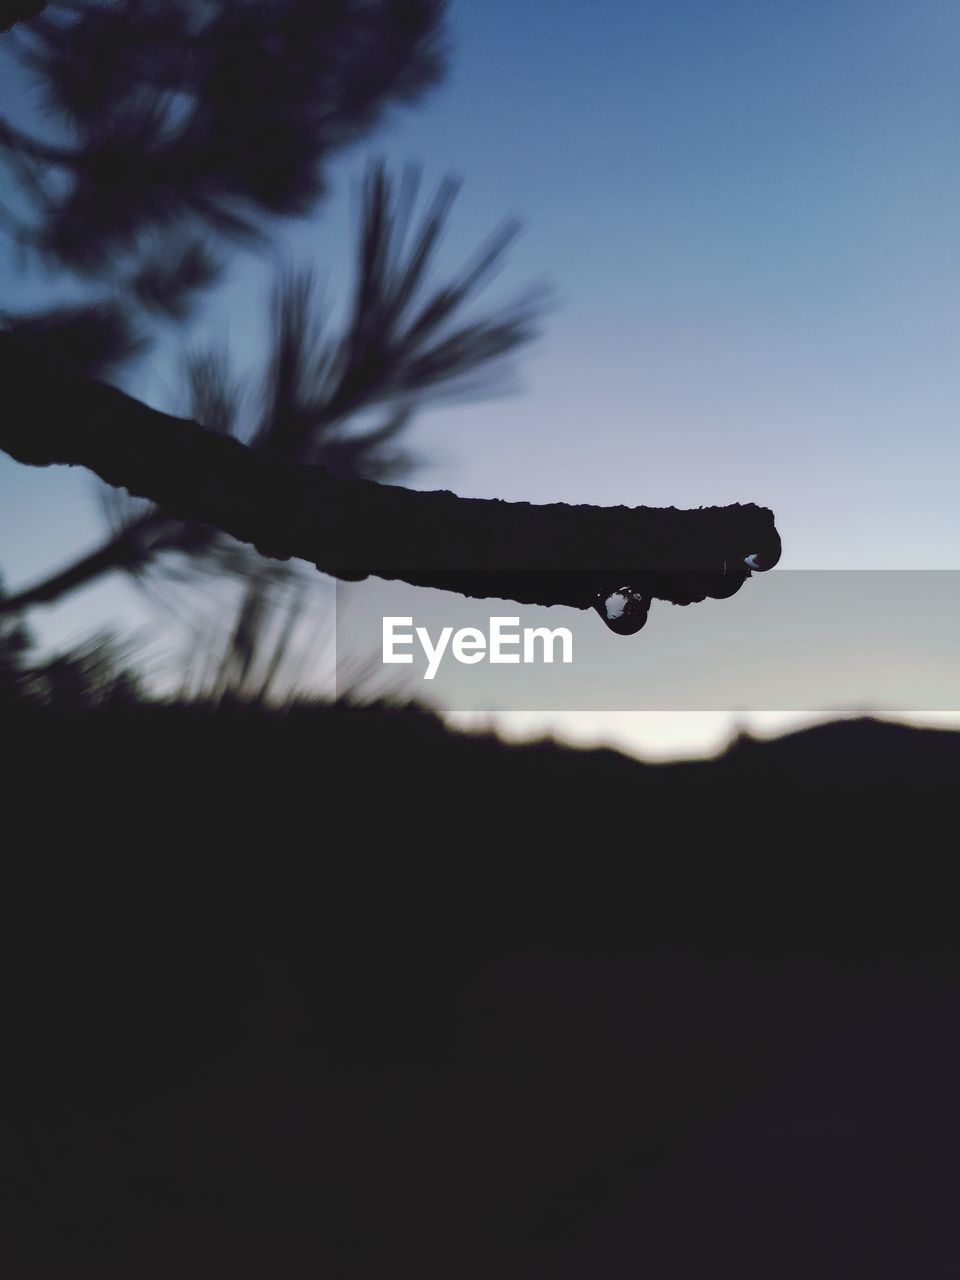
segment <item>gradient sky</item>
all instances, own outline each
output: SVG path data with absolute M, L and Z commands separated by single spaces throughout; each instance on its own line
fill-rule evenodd
M 526 227 L 491 298 L 539 280 L 553 286 L 557 301 L 538 343 L 520 361 L 516 396 L 424 413 L 409 441 L 428 462 L 411 483 L 509 499 L 692 506 L 751 500 L 773 508 L 785 543 L 781 568 L 960 568 L 957 323 L 960 174 L 958 151 L 960 11 L 946 0 L 724 0 L 555 0 L 521 5 L 505 0 L 453 0 L 450 74 L 419 108 L 403 111 L 333 167 L 333 193 L 311 225 L 290 227 L 284 240 L 296 262 L 314 261 L 342 295 L 357 184 L 368 157 L 422 161 L 429 187 L 451 172 L 464 178 L 443 257 L 453 269 L 504 216 L 518 214 Z M 100 527 L 84 476 L 33 472 L 0 459 L 0 560 L 13 584 L 25 582 L 96 537 Z M 256 358 L 268 277 L 263 265 L 240 259 L 201 330 L 230 340 L 241 365 Z M 584 720 L 583 712 L 556 729 L 661 750 L 712 745 L 730 717 Z M 128 587 L 106 584 L 36 620 L 45 639 L 144 615 Z M 173 361 L 163 350 L 151 358 L 151 401 L 172 409 Z

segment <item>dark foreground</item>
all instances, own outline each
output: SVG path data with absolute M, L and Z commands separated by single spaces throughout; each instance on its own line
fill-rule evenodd
M 582 753 L 455 736 L 423 713 L 318 708 L 276 717 L 134 707 L 73 717 L 33 711 L 6 715 L 3 735 L 12 757 L 3 768 L 4 1055 L 13 1073 L 3 1095 L 4 1271 L 11 1276 L 505 1277 L 779 1277 L 955 1277 L 960 1261 L 954 1228 L 960 1192 L 960 952 L 953 874 L 960 735 L 850 721 L 767 744 L 742 743 L 719 762 L 651 768 L 608 752 Z

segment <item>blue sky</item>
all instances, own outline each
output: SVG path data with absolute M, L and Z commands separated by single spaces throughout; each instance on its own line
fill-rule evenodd
M 369 156 L 422 161 L 428 185 L 453 172 L 464 179 L 443 255 L 454 268 L 505 215 L 519 215 L 526 227 L 495 294 L 541 280 L 553 286 L 557 301 L 540 340 L 519 363 L 518 393 L 510 398 L 433 410 L 420 418 L 410 442 L 429 461 L 412 483 L 504 498 L 692 506 L 751 500 L 774 508 L 785 543 L 781 568 L 960 568 L 957 322 L 960 187 L 957 60 L 960 11 L 944 0 L 783 0 L 694 0 L 513 2 L 455 0 L 451 10 L 451 73 L 420 107 L 402 112 L 334 166 L 333 194 L 310 226 L 289 227 L 284 241 L 295 261 L 313 261 L 342 293 L 357 183 Z M 98 534 L 97 520 L 83 476 L 33 473 L 0 461 L 0 561 L 14 582 L 26 580 Z M 263 265 L 241 259 L 202 328 L 229 339 L 241 363 L 255 360 L 267 277 Z M 102 586 L 41 620 L 44 634 L 142 615 L 127 587 Z M 151 359 L 151 399 L 160 404 L 174 381 L 165 350 Z

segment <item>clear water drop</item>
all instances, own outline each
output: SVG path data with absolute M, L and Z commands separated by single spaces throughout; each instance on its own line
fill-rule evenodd
M 594 606 L 608 627 L 618 635 L 635 635 L 646 623 L 651 602 L 651 598 L 628 586 L 623 586 L 612 592 L 602 594 L 598 596 Z

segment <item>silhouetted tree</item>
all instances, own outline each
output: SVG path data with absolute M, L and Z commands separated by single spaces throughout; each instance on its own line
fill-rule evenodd
M 119 5 L 76 3 L 46 5 L 42 17 L 21 27 L 12 51 L 41 84 L 45 101 L 68 131 L 69 140 L 54 143 L 0 119 L 0 152 L 25 199 L 28 219 L 7 219 L 19 244 L 59 271 L 77 273 L 102 295 L 89 303 L 1 316 L 5 329 L 90 375 L 110 376 L 144 348 L 143 316 L 151 311 L 181 321 L 222 268 L 224 245 L 266 239 L 269 217 L 306 213 L 324 192 L 326 160 L 373 125 L 391 101 L 414 101 L 440 76 L 443 4 L 430 0 L 310 5 L 293 1 L 225 6 L 179 3 L 163 9 L 130 1 Z M 244 433 L 255 448 L 306 461 L 322 461 L 339 475 L 394 476 L 411 464 L 397 440 L 426 399 L 489 390 L 505 354 L 531 336 L 540 301 L 531 294 L 485 318 L 461 315 L 500 264 L 517 226 L 508 222 L 458 275 L 430 291 L 426 284 L 457 186 L 446 181 L 417 225 L 414 220 L 419 175 L 411 168 L 395 190 L 382 166 L 373 166 L 365 188 L 353 303 L 342 334 L 326 333 L 309 272 L 289 272 L 278 282 L 273 310 L 273 350 L 262 373 L 257 420 L 242 421 L 240 392 L 222 352 L 193 354 L 186 367 L 190 414 L 220 433 Z M 301 605 L 297 574 L 268 562 L 212 529 L 112 495 L 103 498 L 111 534 L 97 550 L 0 604 L 8 613 L 59 598 L 107 570 L 123 568 L 143 584 L 153 573 L 231 572 L 248 583 L 235 623 L 232 662 L 242 667 L 279 596 L 294 615 Z
M 216 433 L 249 439 L 253 448 L 297 461 L 322 462 L 341 478 L 386 477 L 404 470 L 410 461 L 397 444 L 417 409 L 429 400 L 491 391 L 505 368 L 504 357 L 534 334 L 542 294 L 532 291 L 487 316 L 460 317 L 499 266 L 518 226 L 507 222 L 456 277 L 429 288 L 428 279 L 456 186 L 445 182 L 420 222 L 410 231 L 419 175 L 410 168 L 396 190 L 380 164 L 370 169 L 364 193 L 353 300 L 342 331 L 327 334 L 315 305 L 312 273 L 289 273 L 277 285 L 273 309 L 273 347 L 260 378 L 257 414 L 251 423 L 243 417 L 240 391 L 223 353 L 199 353 L 187 362 L 190 409 L 194 417 Z M 106 505 L 113 532 L 103 545 L 60 572 L 0 604 L 8 611 L 58 599 L 108 569 L 121 568 L 142 576 L 165 551 L 189 555 L 195 567 L 257 576 L 256 563 L 209 527 L 178 520 L 165 509 L 142 510 L 111 496 Z M 20 325 L 12 330 L 32 352 L 60 355 L 63 349 L 45 342 L 43 329 Z M 75 370 L 89 370 L 89 359 L 70 359 Z M 360 414 L 375 421 L 359 430 L 354 423 Z
M 60 270 L 79 274 L 110 294 L 109 310 L 98 300 L 89 319 L 102 340 L 95 356 L 102 362 L 105 350 L 122 356 L 133 340 L 131 305 L 181 319 L 223 266 L 218 251 L 231 244 L 265 239 L 271 217 L 307 214 L 324 192 L 330 158 L 371 129 L 391 104 L 416 101 L 443 74 L 442 0 L 247 0 L 227 5 L 175 0 L 161 6 L 140 0 L 55 0 L 47 5 L 7 4 L 8 24 L 21 20 L 3 47 L 28 72 L 59 129 L 54 141 L 0 119 L 0 153 L 25 206 L 7 221 L 20 244 Z M 73 308 L 45 323 L 51 336 L 62 324 L 68 340 L 82 315 Z
M 17 615 L 0 616 L 0 707 L 10 711 L 13 707 L 47 708 L 59 711 L 82 711 L 139 702 L 141 694 L 139 681 L 124 658 L 121 646 L 110 635 L 102 634 L 76 646 L 43 659 L 37 657 L 34 636 Z M 4 599 L 5 589 L 0 574 L 0 600 Z
M 309 277 L 290 275 L 279 287 L 274 310 L 274 347 L 248 449 L 239 446 L 238 396 L 223 359 L 199 356 L 189 365 L 192 416 L 209 429 L 190 434 L 90 380 L 136 349 L 125 311 L 131 297 L 175 315 L 213 274 L 200 233 L 234 239 L 256 235 L 268 213 L 302 213 L 322 191 L 322 158 L 376 119 L 385 97 L 417 95 L 438 72 L 436 32 L 442 6 L 422 2 L 321 6 L 287 3 L 220 7 L 178 3 L 162 13 L 132 1 L 109 9 L 97 4 L 52 5 L 32 24 L 21 58 L 44 78 L 50 103 L 70 119 L 78 137 L 73 148 L 41 142 L 4 122 L 0 139 L 41 212 L 40 222 L 19 237 L 62 265 L 111 281 L 115 297 L 94 307 L 33 317 L 7 316 L 0 362 L 11 367 L 10 394 L 30 409 L 32 442 L 15 421 L 2 443 L 14 456 L 31 462 L 75 461 L 160 506 L 147 512 L 110 500 L 115 532 L 98 551 L 5 604 L 8 610 L 58 597 L 110 567 L 142 574 L 162 552 L 179 552 L 220 569 L 231 564 L 249 579 L 234 632 L 233 656 L 245 670 L 275 582 L 289 583 L 288 572 L 259 566 L 217 531 L 285 560 L 296 554 L 343 578 L 375 574 L 479 594 L 586 607 L 622 590 L 606 619 L 617 630 L 638 630 L 654 595 L 680 603 L 733 593 L 749 573 L 743 558 L 756 552 L 752 567 L 769 567 L 780 555 L 771 513 L 752 507 L 694 512 L 513 507 L 377 487 L 360 477 L 387 476 L 401 469 L 395 441 L 425 397 L 470 389 L 531 333 L 539 301 L 530 295 L 494 317 L 467 322 L 459 314 L 498 265 L 516 227 L 506 226 L 452 282 L 427 294 L 424 281 L 455 190 L 447 183 L 412 236 L 408 236 L 417 180 L 410 173 L 395 194 L 382 167 L 372 168 L 366 187 L 355 296 L 343 335 L 327 339 L 311 313 Z M 54 194 L 45 184 L 51 168 L 68 176 L 65 188 Z M 380 415 L 375 425 L 357 431 L 352 420 L 372 409 Z M 159 258 L 142 255 L 159 235 Z M 64 418 L 74 420 L 65 457 Z

